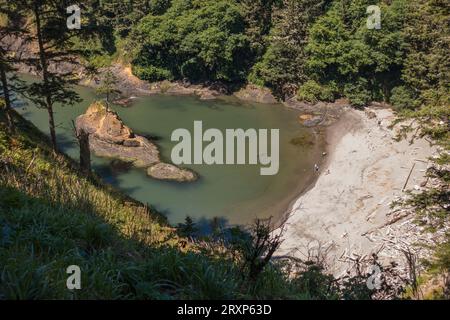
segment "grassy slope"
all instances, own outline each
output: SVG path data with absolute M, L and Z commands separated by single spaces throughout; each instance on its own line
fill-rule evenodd
M 203 285 L 193 279 L 203 274 L 207 258 L 191 253 L 183 253 L 178 248 L 178 240 L 172 228 L 168 227 L 158 215 L 152 213 L 145 207 L 93 179 L 88 180 L 78 174 L 74 163 L 64 156 L 54 157 L 44 137 L 35 127 L 20 119 L 18 134 L 7 135 L 3 121 L 0 127 L 0 298 L 127 298 L 134 297 L 163 298 L 167 296 L 198 297 L 208 295 L 220 297 L 227 294 L 220 283 L 208 283 L 212 287 L 217 286 L 216 291 L 202 292 L 213 288 L 199 288 Z M 82 271 L 82 290 L 73 292 L 66 289 L 66 267 L 73 264 L 79 265 Z M 190 272 L 182 271 L 188 268 Z
M 309 298 L 308 290 L 300 289 L 298 282 L 288 279 L 279 269 L 270 267 L 251 285 L 245 282 L 237 265 L 222 256 L 210 256 L 190 244 L 183 250 L 179 245 L 179 240 L 173 228 L 169 227 L 158 214 L 154 214 L 141 204 L 104 185 L 96 177 L 88 180 L 77 172 L 77 165 L 64 155 L 53 156 L 46 137 L 32 125 L 16 115 L 17 130 L 15 134 L 8 134 L 0 111 L 0 299 L 74 299 L 117 299 L 140 298 L 163 299 L 177 298 L 200 299 L 235 298 Z M 74 264 L 80 266 L 82 275 L 82 289 L 71 291 L 66 288 L 66 267 Z

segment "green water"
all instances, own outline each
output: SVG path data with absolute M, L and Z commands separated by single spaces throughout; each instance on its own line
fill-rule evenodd
M 217 128 L 221 130 L 238 128 L 273 129 L 280 129 L 280 168 L 278 174 L 271 176 L 260 176 L 260 165 L 195 165 L 187 166 L 199 174 L 201 179 L 192 183 L 180 183 L 154 180 L 147 176 L 144 170 L 132 168 L 128 170 L 114 170 L 109 159 L 92 156 L 93 168 L 107 182 L 117 187 L 136 199 L 150 204 L 167 216 L 168 220 L 173 224 L 182 222 L 188 214 L 199 223 L 205 223 L 216 216 L 231 224 L 244 224 L 252 222 L 256 217 L 261 218 L 272 216 L 276 219 L 284 215 L 291 202 L 311 181 L 311 174 L 315 158 L 320 150 L 318 146 L 308 146 L 292 143 L 292 139 L 306 137 L 310 140 L 314 137 L 310 129 L 303 128 L 297 121 L 298 112 L 286 108 L 281 105 L 241 104 L 234 101 L 201 101 L 194 97 L 152 96 L 137 98 L 131 108 L 114 107 L 125 123 L 138 133 L 159 137 L 155 142 L 160 148 L 163 160 L 170 161 L 171 148 L 177 143 L 169 141 L 172 131 L 178 128 L 185 128 L 192 132 L 194 120 L 203 120 L 203 128 Z M 92 101 L 96 99 L 93 89 L 78 86 L 76 89 L 84 101 L 76 106 L 67 107 L 55 106 L 55 118 L 58 126 L 57 131 L 60 148 L 74 158 L 78 159 L 78 147 L 74 139 L 71 121 L 84 112 Z M 47 112 L 30 105 L 16 109 L 44 132 L 48 132 Z

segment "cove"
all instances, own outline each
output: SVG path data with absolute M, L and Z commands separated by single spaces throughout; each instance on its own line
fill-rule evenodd
M 172 132 L 179 128 L 189 128 L 197 120 L 202 121 L 204 129 L 216 128 L 224 132 L 229 128 L 279 129 L 279 172 L 274 175 L 260 175 L 260 167 L 256 165 L 221 165 L 193 164 L 184 166 L 198 173 L 200 178 L 194 183 L 182 183 L 154 180 L 147 176 L 144 170 L 126 166 L 114 160 L 92 156 L 92 167 L 104 180 L 141 202 L 149 204 L 166 216 L 171 224 L 182 223 L 187 215 L 191 216 L 200 228 L 208 226 L 211 219 L 215 218 L 233 225 L 250 223 L 256 218 L 266 218 L 271 216 L 277 221 L 285 215 L 291 204 L 314 180 L 314 166 L 322 151 L 322 143 L 309 143 L 316 140 L 312 130 L 301 126 L 298 122 L 299 111 L 288 109 L 281 105 L 270 105 L 241 103 L 231 98 L 225 100 L 201 101 L 197 98 L 188 96 L 171 96 L 155 95 L 136 99 L 132 107 L 128 108 L 113 106 L 127 126 L 131 127 L 135 132 L 153 139 L 160 149 L 162 161 L 170 162 L 172 149 L 178 143 L 170 140 Z M 75 87 L 83 101 L 75 106 L 55 106 L 55 118 L 57 126 L 57 138 L 61 149 L 70 156 L 78 160 L 78 146 L 73 135 L 72 120 L 86 111 L 87 107 L 97 98 L 93 89 L 84 87 Z M 46 111 L 29 104 L 15 109 L 44 132 L 48 134 L 48 123 Z M 23 77 L 27 80 L 33 79 L 29 76 Z

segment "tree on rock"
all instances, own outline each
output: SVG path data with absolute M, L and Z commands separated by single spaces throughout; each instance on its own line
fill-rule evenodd
M 108 110 L 111 97 L 116 94 L 120 94 L 122 92 L 116 88 L 117 84 L 118 83 L 117 78 L 112 71 L 108 70 L 104 75 L 102 81 L 100 85 L 96 90 L 97 94 L 102 95 L 104 95 L 107 103 L 107 110 Z

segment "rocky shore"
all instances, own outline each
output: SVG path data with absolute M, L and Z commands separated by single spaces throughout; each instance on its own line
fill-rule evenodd
M 129 97 L 138 96 L 159 94 L 176 95 L 192 95 L 197 97 L 202 100 L 212 100 L 220 98 L 221 96 L 233 94 L 225 84 L 221 83 L 214 83 L 196 84 L 180 81 L 161 81 L 151 83 L 140 79 L 133 74 L 131 67 L 117 62 L 108 67 L 100 68 L 93 75 L 91 70 L 87 68 L 79 58 L 74 57 L 73 62 L 53 63 L 49 65 L 49 71 L 64 74 L 70 74 L 77 78 L 81 85 L 87 86 L 95 88 L 99 86 L 101 81 L 102 75 L 109 70 L 116 76 L 118 82 L 117 87 L 121 92 L 122 96 L 117 103 L 125 107 L 130 105 Z M 249 85 L 234 93 L 234 96 L 243 101 L 273 104 L 278 102 L 268 88 L 261 88 L 253 85 Z M 37 48 L 30 43 L 28 43 L 22 38 L 11 35 L 3 39 L 6 45 L 14 51 L 17 57 L 24 59 L 31 59 L 37 57 Z M 19 72 L 27 74 L 38 75 L 37 69 L 23 63 L 16 64 Z
M 263 88 L 250 84 L 245 87 L 234 93 L 234 96 L 243 101 L 254 102 L 266 104 L 275 104 L 279 101 L 276 99 L 268 88 Z
M 125 99 L 121 99 L 122 101 L 132 96 L 145 96 L 159 94 L 181 96 L 195 96 L 202 100 L 214 100 L 231 95 L 242 101 L 266 104 L 276 104 L 280 102 L 274 97 L 269 89 L 249 84 L 233 94 L 227 86 L 221 83 L 192 84 L 192 83 L 180 81 L 161 81 L 149 83 L 138 78 L 132 73 L 131 67 L 116 63 L 107 68 L 102 68 L 98 70 L 98 74 L 94 77 L 86 75 L 82 77 L 80 84 L 96 88 L 99 84 L 103 74 L 109 70 L 113 72 L 118 81 L 118 85 Z M 83 72 L 78 73 L 83 75 Z
M 105 103 L 101 102 L 96 102 L 91 104 L 85 113 L 77 118 L 75 124 L 78 131 L 82 130 L 89 134 L 89 142 L 91 150 L 97 155 L 103 157 L 115 158 L 127 162 L 132 163 L 135 167 L 145 168 L 150 177 L 161 180 L 171 180 L 181 182 L 195 181 L 197 177 L 195 173 L 189 170 L 180 168 L 171 164 L 161 162 L 159 151 L 156 145 L 146 138 L 142 136 L 135 134 L 130 128 L 125 125 L 117 114 L 107 108 Z

